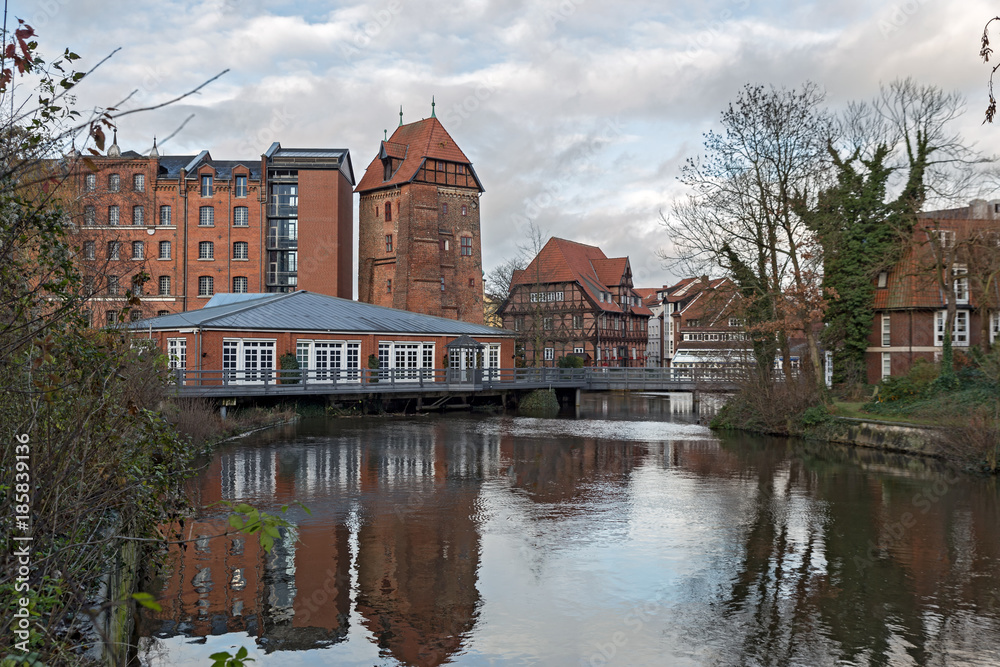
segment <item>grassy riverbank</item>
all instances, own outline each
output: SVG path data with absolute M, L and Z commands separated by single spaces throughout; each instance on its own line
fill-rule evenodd
M 917 363 L 908 374 L 887 379 L 875 386 L 853 389 L 852 395 L 840 397 L 814 389 L 801 377 L 793 382 L 746 383 L 712 421 L 712 427 L 808 438 L 829 439 L 836 432 L 843 442 L 851 442 L 847 423 L 834 425 L 840 418 L 877 424 L 919 427 L 902 440 L 888 438 L 894 442 L 906 442 L 905 451 L 948 458 L 968 468 L 996 473 L 1000 456 L 1000 350 L 985 355 L 974 350 L 957 358 L 955 371 L 942 370 L 941 364 Z M 868 433 L 855 443 L 872 447 Z M 870 396 L 869 400 L 857 400 L 859 394 Z

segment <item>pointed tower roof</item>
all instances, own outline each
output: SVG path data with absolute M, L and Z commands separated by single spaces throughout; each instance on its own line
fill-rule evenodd
M 155 136 L 154 137 L 154 141 L 153 146 L 149 154 L 149 157 L 153 158 L 157 158 L 160 156 L 159 155 L 157 147 L 157 142 Z
M 398 185 L 412 181 L 426 160 L 438 160 L 464 164 L 470 171 L 480 192 L 484 191 L 481 183 L 472 168 L 471 162 L 436 117 L 432 117 L 397 127 L 388 140 L 381 143 L 379 153 L 372 161 L 357 187 L 356 192 L 365 192 Z M 390 179 L 384 179 L 384 170 L 381 161 L 388 157 L 403 160 L 394 170 Z

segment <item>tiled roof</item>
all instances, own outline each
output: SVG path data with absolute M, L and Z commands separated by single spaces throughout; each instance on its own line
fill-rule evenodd
M 904 250 L 901 259 L 887 273 L 885 289 L 876 287 L 874 305 L 875 310 L 908 309 L 937 309 L 946 307 L 946 300 L 934 267 L 936 263 L 931 244 L 935 242 L 927 230 L 933 225 L 943 230 L 954 231 L 956 247 L 962 248 L 963 242 L 979 232 L 986 231 L 1000 232 L 1000 220 L 953 218 L 938 213 L 949 213 L 938 211 L 920 215 L 921 223 L 914 232 L 911 242 Z M 991 290 L 991 300 L 993 304 L 1000 304 L 1000 286 L 994 281 Z M 979 296 L 973 282 L 969 303 L 972 308 L 978 307 Z M 962 258 L 958 255 L 955 262 L 962 263 Z
M 297 291 L 286 294 L 270 294 L 247 300 L 235 300 L 216 306 L 207 306 L 198 310 L 146 319 L 130 324 L 130 328 L 140 330 L 171 330 L 199 327 L 204 329 L 231 330 L 312 331 L 356 333 L 381 333 L 489 336 L 514 336 L 511 331 L 373 305 L 304 291 Z
M 599 279 L 605 285 L 620 285 L 628 267 L 628 257 L 621 257 L 615 258 L 592 260 L 592 263 Z
M 577 282 L 599 308 L 607 312 L 622 313 L 622 309 L 617 303 L 601 300 L 601 292 L 616 292 L 624 276 L 628 261 L 627 257 L 608 259 L 599 247 L 553 237 L 546 244 L 525 270 L 513 274 L 511 286 L 566 282 Z M 629 308 L 634 314 L 653 315 L 645 306 L 633 306 Z
M 231 176 L 233 169 L 238 166 L 244 166 L 249 170 L 250 180 L 260 180 L 260 163 L 256 160 L 214 160 L 207 156 L 207 150 L 196 156 L 183 156 L 163 155 L 158 158 L 159 170 L 159 179 L 178 179 L 181 169 L 187 169 L 187 177 L 193 179 L 198 178 L 195 170 L 204 164 L 209 164 L 215 169 L 217 178 L 228 180 Z M 193 169 L 188 168 L 193 164 Z
M 364 192 L 409 182 L 415 177 L 420 167 L 426 159 L 439 160 L 464 164 L 471 170 L 471 162 L 454 141 L 436 117 L 432 117 L 397 127 L 389 139 L 381 143 L 379 155 L 373 159 L 357 187 L 355 192 Z M 403 160 L 388 180 L 383 180 L 384 172 L 381 161 L 382 152 L 391 157 Z

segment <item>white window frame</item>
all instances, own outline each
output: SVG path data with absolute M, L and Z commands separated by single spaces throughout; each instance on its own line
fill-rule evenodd
M 110 205 L 108 208 L 108 226 L 118 226 L 120 223 L 120 209 L 118 205 Z
M 145 259 L 144 246 L 144 241 L 133 241 L 132 243 L 131 258 L 134 260 L 140 260 Z
M 266 378 L 273 383 L 275 379 L 273 372 L 276 367 L 276 339 L 243 339 L 223 338 L 223 368 L 225 381 L 234 384 L 263 384 Z
M 171 259 L 172 246 L 171 241 L 167 240 L 159 241 L 158 259 L 165 260 Z
M 546 361 L 550 361 L 554 360 L 554 348 L 550 347 L 545 347 L 543 353 L 543 359 Z
M 881 378 L 885 379 L 891 376 L 891 354 L 888 352 L 882 352 L 881 355 Z
M 889 313 L 883 313 L 881 316 L 881 338 L 883 347 L 887 347 L 891 346 L 891 319 Z
M 214 227 L 214 206 L 201 206 L 199 209 L 199 217 L 198 226 L 203 227 Z
M 186 338 L 167 338 L 167 345 L 168 362 L 170 370 L 186 370 Z
M 235 175 L 234 196 L 238 198 L 246 198 L 248 193 L 248 175 Z
M 214 295 L 214 276 L 198 276 L 198 296 L 204 297 L 205 296 L 210 296 Z M 203 284 L 205 287 L 203 290 Z
M 306 383 L 329 384 L 347 382 L 356 383 L 360 382 L 360 341 L 328 340 L 318 340 L 298 339 L 296 347 L 296 357 L 304 374 Z
M 214 260 L 214 243 L 211 241 L 200 241 L 198 247 L 199 251 L 198 256 L 198 260 Z
M 964 305 L 969 303 L 969 283 L 967 266 L 963 264 L 955 264 L 952 269 L 952 276 L 953 288 L 955 295 L 957 304 Z
M 159 224 L 163 226 L 167 226 L 171 225 L 171 221 L 172 213 L 170 205 L 161 205 L 159 208 Z
M 960 309 L 956 311 L 955 319 L 953 323 L 952 336 L 952 345 L 956 347 L 969 347 L 969 311 Z M 941 310 L 936 312 L 935 317 L 935 346 L 943 346 L 944 340 L 944 325 L 947 315 L 947 310 Z
M 145 179 L 144 174 L 133 174 L 133 190 L 137 192 L 145 192 Z
M 436 344 L 432 341 L 389 341 L 383 340 L 378 342 L 380 371 L 394 370 L 398 369 L 402 372 L 394 375 L 393 382 L 418 382 L 423 375 L 424 381 L 434 381 L 434 362 L 436 350 Z M 394 374 L 386 374 L 385 377 L 389 378 Z
M 233 221 L 233 225 L 237 227 L 249 227 L 249 208 L 245 206 L 234 206 Z
M 84 181 L 84 188 L 85 192 L 95 192 L 97 188 L 97 178 L 96 174 L 86 174 Z
M 140 205 L 133 206 L 133 211 L 132 224 L 135 226 L 139 226 L 144 225 L 144 206 Z
M 247 293 L 249 289 L 249 284 L 248 277 L 244 276 L 233 276 L 233 293 Z
M 990 343 L 993 344 L 1000 335 L 1000 311 L 996 311 L 991 314 L 990 339 Z
M 249 243 L 245 241 L 237 241 L 233 243 L 233 260 L 249 260 Z
M 158 291 L 159 295 L 164 296 L 170 295 L 171 291 L 171 277 L 167 275 L 160 275 L 158 281 Z

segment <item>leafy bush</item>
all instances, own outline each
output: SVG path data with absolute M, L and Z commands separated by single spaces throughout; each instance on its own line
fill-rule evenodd
M 524 397 L 520 402 L 518 409 L 519 414 L 536 417 L 553 417 L 558 414 L 560 407 L 554 392 L 550 390 L 535 390 Z
M 582 356 L 574 355 L 567 355 L 562 357 L 558 360 L 557 365 L 560 368 L 564 368 L 579 369 L 584 367 L 584 360 Z

